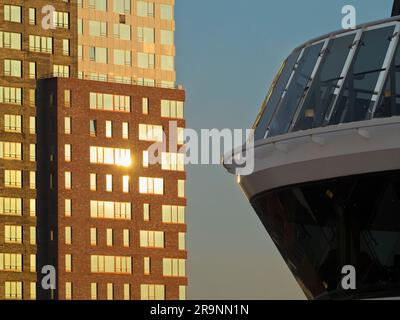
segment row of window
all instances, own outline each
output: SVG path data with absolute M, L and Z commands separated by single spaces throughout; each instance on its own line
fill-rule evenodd
M 11 133 L 22 133 L 23 131 L 23 116 L 21 115 L 17 115 L 5 114 L 4 117 L 4 132 Z M 29 134 L 36 134 L 36 118 L 33 116 L 29 116 L 28 119 L 29 119 L 28 126 Z
M 20 161 L 23 160 L 22 143 L 16 142 L 0 142 L 0 159 L 5 160 L 16 160 Z M 30 151 L 29 160 L 35 162 L 36 160 L 36 145 L 34 144 L 30 144 Z
M 101 218 L 108 217 L 111 219 L 116 219 L 131 220 L 131 204 L 99 201 L 92 200 L 91 203 L 91 212 L 94 218 Z M 185 224 L 185 206 L 163 205 L 162 208 L 162 223 Z M 0 213 L 5 212 L 4 214 L 15 215 L 22 215 L 22 199 L 10 198 L 0 198 Z M 72 217 L 73 205 L 71 199 L 65 199 L 64 206 L 64 213 L 66 217 Z M 143 221 L 150 221 L 151 215 L 150 205 L 146 203 L 143 206 Z M 97 236 L 93 237 L 92 245 L 97 245 Z M 31 207 L 37 204 L 35 202 L 31 202 Z M 128 233 L 124 239 L 129 240 Z M 124 241 L 124 246 L 129 242 Z
M 4 228 L 4 243 L 9 244 L 22 244 L 23 242 L 23 226 L 19 225 L 5 225 Z M 34 226 L 29 226 L 29 238 L 29 243 L 32 245 L 36 245 L 36 227 Z M 28 227 L 25 227 L 26 230 Z
M 21 6 L 13 5 L 4 5 L 4 16 L 3 14 L 4 21 L 19 23 L 23 23 L 23 9 Z M 54 11 L 53 14 L 53 21 L 49 21 L 54 24 L 49 26 L 49 28 L 60 28 L 69 29 L 70 23 L 70 15 L 68 12 L 64 12 Z M 37 12 L 36 8 L 29 8 L 28 14 L 29 24 L 36 25 L 36 21 L 37 17 L 36 16 Z
M 4 169 L 4 186 L 7 188 L 19 188 L 17 189 L 23 188 L 24 184 L 23 183 L 23 174 L 22 176 L 23 171 L 21 170 L 10 170 L 6 169 L 5 171 Z M 36 172 L 34 171 L 29 171 L 29 181 L 28 185 L 30 189 L 35 190 L 36 188 Z
M 114 0 L 112 8 L 108 1 L 109 0 L 78 0 L 78 6 L 81 8 L 90 8 L 98 11 L 109 12 L 113 12 L 117 14 L 132 14 L 131 0 Z M 155 17 L 155 2 L 149 1 L 144 1 L 138 0 L 136 7 L 136 15 L 139 17 Z M 160 4 L 159 6 L 160 14 L 159 18 L 163 20 L 173 20 L 173 6 L 166 4 Z
M 15 281 L 6 281 L 4 284 L 4 298 L 7 300 L 19 300 L 23 299 L 24 296 L 23 291 L 23 282 Z M 29 285 L 29 298 L 32 300 L 36 300 L 36 294 L 37 288 L 36 282 L 30 282 Z M 28 299 L 28 296 L 24 297 Z
M 96 37 L 109 37 L 113 36 L 114 38 L 128 41 L 132 40 L 132 26 L 127 24 L 113 24 L 111 29 L 109 24 L 105 21 L 101 21 L 89 20 L 87 24 L 88 28 L 88 35 Z M 154 44 L 156 36 L 156 29 L 148 27 L 136 27 L 136 33 L 138 42 L 150 43 Z M 166 45 L 174 45 L 174 32 L 171 30 L 166 30 L 160 29 L 160 39 L 159 43 Z M 84 28 L 84 25 L 80 25 L 86 21 L 78 23 L 79 28 Z M 82 29 L 79 30 L 80 34 L 84 33 Z
M 4 197 L 0 197 L 0 215 L 17 216 L 22 216 L 23 214 L 23 199 L 21 198 Z M 29 216 L 34 217 L 36 216 L 36 199 L 28 199 L 29 203 Z
M 19 253 L 0 253 L 0 271 L 15 272 L 22 272 L 23 270 L 23 255 Z M 34 254 L 30 254 L 29 256 L 30 260 L 29 271 L 32 272 L 36 272 L 36 255 Z
M 94 47 L 90 46 L 88 49 L 88 60 L 98 63 L 107 64 L 111 62 L 116 65 L 132 66 L 132 52 L 128 50 L 115 49 L 111 50 L 107 48 L 103 47 Z M 156 69 L 156 55 L 152 53 L 137 52 L 137 67 L 144 69 Z M 161 55 L 160 60 L 160 69 L 166 71 L 175 71 L 174 56 Z M 85 59 L 83 47 L 79 45 L 78 50 L 78 57 L 83 60 Z

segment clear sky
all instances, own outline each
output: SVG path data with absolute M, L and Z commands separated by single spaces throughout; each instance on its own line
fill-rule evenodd
M 195 129 L 228 128 L 250 128 L 275 74 L 284 58 L 297 46 L 310 39 L 341 28 L 341 8 L 349 3 L 357 8 L 357 24 L 389 17 L 391 12 L 392 0 L 277 0 L 176 0 L 176 34 L 178 83 L 183 84 L 187 92 L 186 114 L 188 127 Z M 188 267 L 190 283 L 189 299 L 304 299 L 303 295 L 255 214 L 233 178 L 218 166 L 188 166 L 188 240 L 189 258 Z

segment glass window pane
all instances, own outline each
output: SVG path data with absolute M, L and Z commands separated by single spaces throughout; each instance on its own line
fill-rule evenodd
M 351 50 L 355 37 L 355 33 L 334 39 L 330 43 L 318 73 L 303 105 L 296 124 L 293 131 L 308 129 L 321 126 L 327 111 L 329 111 L 332 104 L 335 100 L 338 93 L 338 82 L 342 79 L 341 76 L 343 69 Z
M 281 134 L 286 133 L 288 129 L 295 111 L 309 84 L 314 68 L 323 46 L 323 43 L 319 43 L 305 49 L 303 55 L 300 59 L 293 78 L 289 86 L 286 94 L 283 98 L 269 128 L 269 136 L 275 136 Z
M 272 85 L 267 97 L 262 107 L 263 111 L 256 125 L 255 134 L 255 140 L 263 139 L 265 135 L 268 125 L 274 113 L 289 79 L 293 71 L 294 66 L 297 61 L 299 55 L 301 51 L 293 52 L 286 60 Z
M 337 105 L 330 119 L 330 124 L 336 124 L 364 120 L 370 107 L 374 104 L 377 98 L 376 88 L 378 79 L 383 70 L 383 63 L 394 32 L 394 26 L 368 31 L 363 34 L 361 45 L 357 54 L 355 60 L 348 73 L 341 96 Z

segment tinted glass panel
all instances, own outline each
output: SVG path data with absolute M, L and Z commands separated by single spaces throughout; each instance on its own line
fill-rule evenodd
M 368 31 L 363 34 L 361 44 L 355 60 L 348 73 L 342 94 L 330 120 L 331 124 L 343 123 L 364 120 L 370 107 L 374 104 L 377 92 L 375 91 L 378 79 L 383 69 L 383 64 L 394 30 L 394 26 Z
M 376 111 L 374 117 L 378 118 L 396 116 L 400 115 L 400 47 L 399 47 L 395 56 L 395 58 L 391 65 L 390 69 L 383 93 Z
M 305 92 L 306 89 L 310 82 L 312 73 L 323 46 L 323 43 L 319 43 L 305 49 L 304 53 L 299 62 L 296 71 L 286 94 L 283 98 L 273 119 L 269 129 L 269 136 L 273 136 L 286 133 L 290 125 L 291 120 L 298 105 Z
M 306 98 L 293 131 L 309 129 L 321 126 L 327 112 L 335 100 L 338 93 L 338 82 L 342 79 L 341 75 L 355 38 L 355 33 L 332 40 L 329 45 L 322 62 L 318 73 L 313 82 L 313 85 Z
M 277 76 L 278 80 L 274 82 L 270 90 L 269 95 L 265 101 L 263 107 L 263 113 L 256 127 L 255 132 L 255 140 L 263 139 L 265 135 L 267 128 L 272 116 L 275 111 L 278 104 L 289 79 L 293 71 L 294 66 L 297 61 L 300 51 L 296 51 L 291 54 L 285 62 L 284 66 L 280 73 Z
M 400 172 L 387 172 L 379 174 L 351 177 L 288 188 L 255 197 L 252 201 L 254 207 L 277 247 L 306 294 L 310 298 L 364 298 L 397 296 L 400 291 L 400 214 Z M 356 290 L 343 290 L 341 286 L 342 268 L 348 264 L 356 268 Z

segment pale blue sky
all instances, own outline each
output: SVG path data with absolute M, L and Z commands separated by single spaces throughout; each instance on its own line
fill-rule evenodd
M 246 0 L 176 0 L 176 34 L 178 82 L 184 85 L 187 93 L 186 114 L 188 127 L 198 130 L 204 128 L 250 128 L 274 76 L 281 63 L 291 50 L 307 40 L 341 28 L 341 8 L 348 3 L 357 8 L 357 24 L 389 17 L 393 0 L 302 0 Z M 298 299 L 304 297 L 264 229 L 233 178 L 219 166 L 189 166 L 188 171 L 188 234 L 189 260 L 188 267 L 190 280 L 189 295 L 190 299 Z

